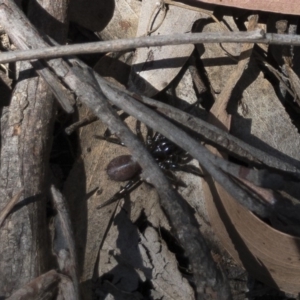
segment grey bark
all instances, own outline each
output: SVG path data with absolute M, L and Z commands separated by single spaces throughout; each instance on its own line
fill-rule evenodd
M 3 107 L 1 122 L 1 142 L 0 193 L 0 210 L 4 207 L 9 199 L 21 189 L 25 190 L 21 198 L 21 202 L 15 210 L 4 223 L 0 231 L 0 296 L 8 296 L 28 282 L 43 273 L 47 268 L 47 258 L 50 253 L 47 244 L 46 217 L 46 207 L 47 167 L 50 152 L 54 110 L 54 100 L 51 92 L 42 78 L 37 77 L 30 64 L 27 62 L 20 65 L 19 81 L 14 90 L 9 107 Z M 30 3 L 29 14 L 32 21 L 39 29 L 55 38 L 62 43 L 66 34 L 66 19 L 67 1 L 40 0 Z M 7 5 L 8 1 L 0 1 L 0 6 Z
M 259 29 L 255 31 L 245 32 L 199 33 L 182 34 L 133 38 L 129 39 L 122 39 L 109 41 L 93 42 L 71 45 L 48 47 L 41 49 L 34 49 L 30 50 L 9 52 L 0 54 L 0 63 L 5 63 L 30 59 L 55 58 L 79 54 L 87 54 L 111 52 L 130 50 L 137 48 L 156 46 L 175 45 L 213 43 L 256 43 L 282 45 L 289 45 L 300 46 L 300 39 L 298 35 L 290 35 L 265 33 Z

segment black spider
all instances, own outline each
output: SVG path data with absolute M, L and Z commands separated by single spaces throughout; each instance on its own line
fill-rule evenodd
M 182 171 L 194 174 L 199 176 L 203 176 L 199 169 L 192 165 L 187 164 L 193 159 L 188 153 L 170 141 L 164 136 L 157 132 L 154 134 L 151 128 L 147 128 L 147 134 L 145 142 L 140 129 L 141 124 L 137 120 L 136 127 L 137 136 L 145 143 L 147 148 L 160 167 L 164 172 L 166 176 L 176 187 L 181 186 L 186 187 L 185 183 L 176 177 L 172 171 Z M 97 207 L 98 209 L 114 202 L 128 194 L 136 188 L 143 182 L 140 176 L 141 168 L 139 164 L 133 160 L 131 155 L 121 155 L 111 160 L 107 167 L 107 173 L 110 179 L 117 181 L 128 181 L 128 183 L 118 192 L 108 200 Z M 117 140 L 110 137 L 107 131 L 103 137 L 95 136 L 98 138 L 122 145 L 124 145 Z

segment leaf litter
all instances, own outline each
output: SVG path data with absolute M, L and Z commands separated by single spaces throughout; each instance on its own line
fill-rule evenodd
M 106 166 L 113 157 L 128 153 L 126 147 L 95 139 L 95 135 L 103 135 L 106 129 L 99 120 L 80 129 L 78 134 L 80 154 L 65 184 L 64 193 L 72 205 L 71 210 L 78 247 L 82 285 L 84 289 L 85 300 L 95 296 L 99 299 L 194 299 L 194 281 L 187 258 L 175 247 L 177 243 L 168 219 L 161 208 L 154 188 L 145 182 L 119 203 L 97 210 L 96 206 L 108 199 L 120 189 L 120 184 L 109 179 L 106 173 Z M 284 97 L 279 94 L 279 83 L 272 72 L 262 66 L 261 58 L 280 73 L 280 67 L 270 59 L 267 46 L 232 44 L 212 44 L 142 48 L 132 53 L 106 54 L 97 64 L 96 69 L 102 76 L 126 86 L 129 90 L 162 100 L 211 122 L 220 125 L 235 136 L 257 148 L 293 162 L 299 159 L 299 125 L 296 120 L 297 106 L 289 94 Z M 261 299 L 268 296 L 278 299 L 296 298 L 300 285 L 299 279 L 300 267 L 296 259 L 299 255 L 298 240 L 287 224 L 262 220 L 241 206 L 218 185 L 212 187 L 208 176 L 203 178 L 180 171 L 175 173 L 187 186 L 178 189 L 193 209 L 200 229 L 211 249 L 211 255 L 229 279 L 233 299 Z M 234 31 L 255 27 L 265 28 L 268 33 L 268 14 L 260 13 L 247 20 L 251 13 L 246 11 L 219 7 L 204 7 L 206 14 L 171 5 L 164 7 L 162 2 L 117 0 L 110 19 L 104 24 L 87 24 L 85 15 L 80 15 L 80 8 L 73 8 L 73 20 L 94 32 L 103 40 L 136 36 L 167 34 L 192 31 L 215 32 L 227 30 Z M 288 85 L 296 99 L 299 94 L 297 69 L 286 60 Z M 196 65 L 206 89 L 198 90 L 188 65 L 192 56 L 196 56 Z M 79 106 L 79 119 L 83 119 L 90 113 L 84 108 Z M 215 198 L 220 200 L 225 209 L 225 216 L 220 214 Z M 125 122 L 135 132 L 135 119 L 130 117 Z M 220 23 L 208 18 L 212 13 Z M 168 232 L 172 242 L 161 232 Z M 199 167 L 198 161 L 192 160 L 194 166 Z M 297 60 L 298 51 L 294 49 L 294 55 Z M 221 151 L 220 156 L 229 157 Z M 255 59 L 259 54 L 260 60 Z

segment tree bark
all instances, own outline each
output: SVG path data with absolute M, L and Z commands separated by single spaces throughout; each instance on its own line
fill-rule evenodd
M 53 96 L 47 85 L 42 78 L 38 77 L 29 63 L 25 62 L 20 65 L 19 78 L 8 107 L 3 108 L 1 120 L 1 142 L 0 193 L 0 210 L 4 207 L 11 197 L 23 188 L 24 193 L 18 206 L 4 223 L 0 231 L 0 296 L 8 296 L 28 282 L 48 270 L 47 262 L 50 252 L 47 243 L 46 210 L 46 199 L 49 186 L 47 180 L 49 155 L 51 148 L 51 140 L 55 109 Z M 29 17 L 38 29 L 62 43 L 66 37 L 67 0 L 38 0 L 29 2 Z M 7 5 L 8 1 L 1 1 L 0 5 Z

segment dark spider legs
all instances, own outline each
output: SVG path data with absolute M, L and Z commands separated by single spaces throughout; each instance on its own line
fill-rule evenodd
M 125 196 L 129 194 L 139 186 L 143 181 L 139 175 L 137 177 L 131 180 L 115 194 L 112 197 L 96 207 L 98 209 L 102 208 L 108 205 L 113 203 L 118 200 L 125 197 Z
M 150 145 L 149 149 L 153 156 L 156 160 L 161 169 L 165 170 L 176 171 L 180 171 L 193 174 L 199 176 L 203 176 L 202 172 L 198 168 L 193 165 L 187 165 L 193 158 L 185 151 L 180 148 L 176 145 L 160 134 L 156 133 L 153 138 L 154 144 Z
M 180 187 L 187 187 L 187 185 L 180 179 L 175 176 L 172 171 L 181 171 L 193 174 L 199 176 L 203 175 L 198 168 L 192 165 L 187 165 L 193 158 L 185 151 L 177 146 L 162 135 L 157 132 L 154 134 L 152 129 L 147 127 L 146 141 L 144 138 L 141 129 L 141 121 L 136 121 L 136 133 L 138 137 L 145 145 L 165 174 L 165 175 L 176 188 Z M 97 207 L 99 209 L 120 199 L 127 195 L 141 184 L 143 181 L 139 175 L 141 170 L 139 165 L 133 161 L 131 155 L 121 155 L 112 160 L 107 167 L 107 174 L 112 180 L 119 181 L 123 181 L 130 180 L 124 187 L 107 201 Z M 118 140 L 112 139 L 108 136 L 102 137 L 96 136 L 96 138 L 100 138 L 104 140 L 122 145 Z

